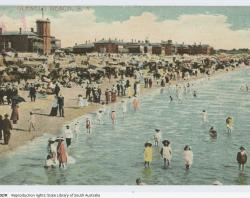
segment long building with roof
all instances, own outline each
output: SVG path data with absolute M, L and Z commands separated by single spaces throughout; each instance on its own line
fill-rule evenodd
M 48 19 L 40 19 L 36 21 L 36 33 L 32 27 L 30 31 L 23 31 L 22 28 L 19 28 L 19 31 L 13 31 L 9 32 L 9 31 L 5 32 L 1 27 L 0 29 L 0 50 L 6 50 L 11 49 L 17 52 L 36 52 L 42 54 L 50 54 L 57 49 L 61 47 L 61 41 L 53 36 L 51 36 L 50 29 L 50 20 Z
M 115 40 L 110 39 L 106 40 L 107 39 L 103 39 L 96 42 L 92 43 L 86 41 L 86 43 L 78 45 L 76 44 L 73 48 L 73 52 L 77 54 L 84 54 L 93 52 L 104 53 L 120 53 L 143 54 L 155 54 L 159 55 L 162 54 L 166 55 L 170 55 L 181 54 L 179 55 L 187 54 L 192 55 L 205 54 L 209 55 L 214 53 L 214 48 L 210 46 L 205 44 L 195 44 L 191 45 L 182 43 L 182 44 L 173 43 L 172 40 L 164 41 L 159 42 L 161 43 L 151 43 L 147 40 L 143 41 L 136 41 L 132 40 L 131 42 L 124 42 L 120 40 L 115 39 Z

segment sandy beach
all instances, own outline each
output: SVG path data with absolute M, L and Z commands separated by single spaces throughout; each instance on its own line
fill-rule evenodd
M 34 102 L 30 102 L 30 98 L 28 98 L 28 91 L 19 91 L 20 96 L 25 98 L 26 102 L 20 103 L 19 111 L 20 119 L 16 125 L 13 125 L 13 129 L 11 133 L 11 138 L 9 144 L 0 146 L 0 154 L 2 155 L 15 150 L 19 147 L 31 141 L 35 138 L 47 133 L 57 134 L 63 125 L 65 123 L 75 119 L 88 113 L 96 112 L 102 105 L 94 103 L 86 107 L 80 108 L 77 107 L 77 96 L 80 94 L 85 95 L 85 89 L 81 87 L 75 87 L 73 88 L 61 88 L 63 94 L 65 98 L 65 105 L 64 109 L 65 113 L 65 117 L 53 117 L 49 116 L 50 111 L 52 102 L 54 96 L 49 94 L 47 98 L 39 98 Z M 33 111 L 35 115 L 36 125 L 36 131 L 28 132 L 29 123 L 29 112 Z M 110 83 L 106 78 L 101 85 L 102 91 L 111 86 L 119 79 L 114 79 L 112 78 Z M 141 94 L 144 95 L 154 89 L 160 88 L 160 85 L 157 85 L 155 80 L 152 89 L 148 88 L 144 88 L 144 85 L 141 85 Z M 6 113 L 11 114 L 11 109 L 9 105 L 0 106 L 1 115 Z M 212 74 L 212 76 L 241 69 L 243 67 L 239 67 L 235 69 L 230 69 L 229 71 L 223 70 L 219 70 Z M 199 75 L 196 77 L 192 76 L 189 80 L 190 81 L 198 79 L 204 77 L 203 75 Z M 123 97 L 118 97 L 116 102 L 119 102 Z M 183 80 L 179 81 L 177 83 L 188 82 Z M 171 81 L 170 84 L 176 84 L 176 81 Z M 131 78 L 129 79 L 132 83 L 135 80 Z M 102 100 L 104 100 L 104 94 L 102 94 Z M 127 98 L 127 96 L 124 97 Z

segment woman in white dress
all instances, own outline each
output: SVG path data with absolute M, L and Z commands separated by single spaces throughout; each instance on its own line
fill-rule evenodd
M 84 107 L 84 101 L 82 95 L 78 95 L 78 107 L 81 107 L 79 108 Z

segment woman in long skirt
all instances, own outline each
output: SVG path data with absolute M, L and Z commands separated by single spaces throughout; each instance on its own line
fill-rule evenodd
M 56 95 L 52 103 L 52 108 L 51 109 L 50 116 L 57 116 L 58 108 L 58 98 Z
M 19 119 L 19 111 L 18 110 L 19 106 L 17 105 L 13 105 L 12 110 L 10 121 L 11 119 L 13 122 L 13 124 L 17 124 L 17 122 Z

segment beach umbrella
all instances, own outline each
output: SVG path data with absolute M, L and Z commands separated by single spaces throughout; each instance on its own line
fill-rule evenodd
M 13 100 L 17 101 L 18 103 L 25 102 L 25 99 L 23 97 L 16 95 L 17 96 L 13 96 L 12 99 Z

